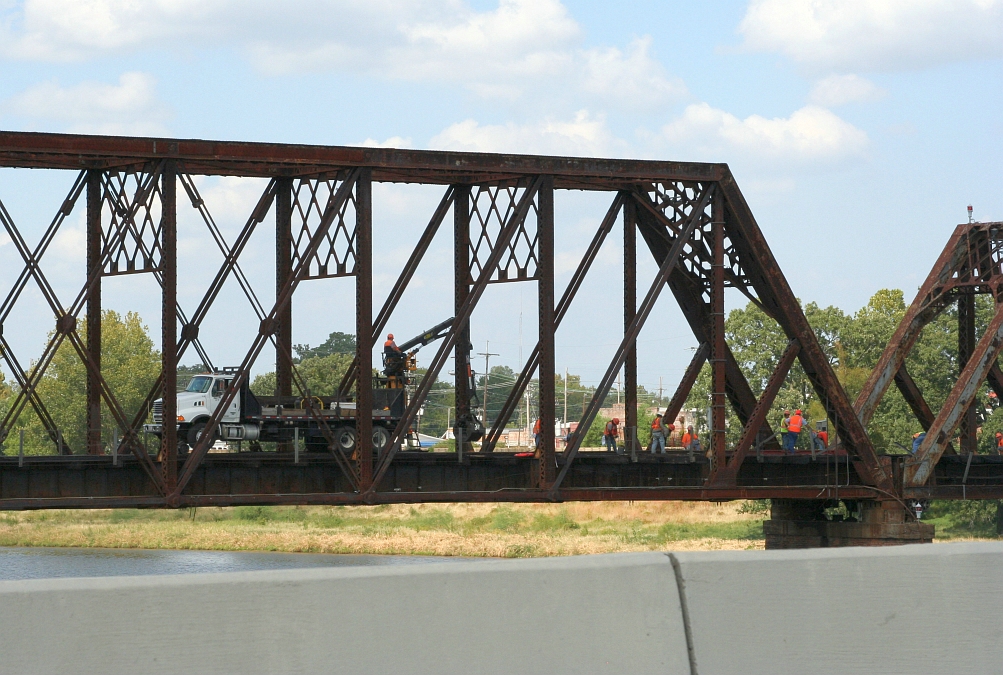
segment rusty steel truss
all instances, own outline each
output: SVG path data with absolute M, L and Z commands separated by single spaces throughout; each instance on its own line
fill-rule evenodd
M 998 313 L 986 335 L 975 341 L 971 293 L 1000 295 L 998 225 L 960 226 L 854 407 L 838 381 L 727 165 L 356 148 L 0 132 L 0 167 L 64 170 L 76 177 L 39 242 L 28 243 L 0 201 L 0 220 L 25 265 L 0 305 L 0 329 L 26 287 L 36 285 L 54 318 L 52 337 L 31 368 L 19 360 L 0 330 L 1 357 L 14 379 L 16 396 L 0 423 L 1 442 L 27 407 L 33 409 L 62 456 L 0 458 L 0 509 L 130 506 L 159 507 L 248 504 L 340 504 L 442 501 L 538 501 L 637 499 L 723 500 L 741 498 L 902 500 L 914 496 L 952 496 L 962 465 L 943 451 L 958 426 L 963 450 L 973 447 L 972 391 L 987 378 L 999 391 L 1003 378 L 995 362 L 1003 339 L 1003 313 Z M 538 286 L 539 337 L 500 413 L 477 452 L 463 443 L 456 454 L 402 452 L 402 442 L 448 359 L 469 343 L 469 321 L 488 284 L 525 282 Z M 636 429 L 637 338 L 664 290 L 671 294 L 700 345 L 668 406 L 667 419 L 676 418 L 702 367 L 709 362 L 712 378 L 707 455 L 651 456 L 632 444 L 624 456 L 581 452 L 581 442 L 620 372 L 626 376 L 626 428 Z M 454 250 L 454 318 L 392 433 L 388 451 L 377 455 L 372 448 L 372 352 L 424 256 L 451 213 Z M 558 452 L 555 437 L 555 335 L 610 232 L 624 227 L 624 327 L 622 340 L 566 449 Z M 357 354 L 339 390 L 356 401 L 358 451 L 340 451 L 323 416 L 316 411 L 292 355 L 292 299 L 307 279 L 355 277 Z M 152 274 L 162 290 L 162 372 L 135 418 L 128 418 L 101 371 L 101 279 L 122 274 Z M 191 452 L 179 458 L 174 396 L 177 365 L 190 348 L 211 368 L 210 349 L 199 340 L 199 328 L 228 278 L 237 280 L 259 321 L 230 387 Z M 286 452 L 208 454 L 213 431 L 264 350 L 275 350 L 277 396 L 299 395 L 323 431 L 329 451 L 301 456 Z M 444 193 L 388 296 L 377 309 L 373 297 L 373 182 L 439 185 Z M 964 370 L 944 410 L 934 417 L 902 364 L 921 327 L 954 299 L 962 309 Z M 794 363 L 799 362 L 834 427 L 831 449 L 818 456 L 781 456 L 766 414 Z M 725 341 L 725 290 L 737 289 L 779 324 L 789 343 L 763 392 L 754 392 Z M 554 280 L 554 194 L 560 189 L 607 192 L 610 203 L 568 285 L 557 297 Z M 68 448 L 37 386 L 63 343 L 69 344 L 86 367 L 86 448 Z M 190 207 L 196 211 L 225 259 L 195 310 L 188 314 L 178 303 L 177 214 Z M 894 379 L 930 433 L 915 460 L 878 456 L 864 428 L 882 395 Z M 260 197 L 234 241 L 226 241 L 192 178 L 202 175 L 268 178 Z M 86 211 L 87 239 L 85 282 L 70 300 L 58 297 L 43 272 L 45 253 L 67 218 L 80 207 Z M 497 449 L 502 430 L 538 373 L 542 444 L 538 457 L 518 457 Z M 241 253 L 272 212 L 275 218 L 276 300 L 262 304 L 240 264 Z M 1003 496 L 1003 463 L 968 457 L 961 486 L 967 498 Z M 139 438 L 153 401 L 162 396 L 164 426 L 159 451 L 150 454 Z M 121 439 L 112 457 L 104 454 L 101 435 L 102 402 L 114 418 Z M 651 281 L 637 278 L 637 233 L 659 268 Z M 470 413 L 465 378 L 457 367 L 455 420 Z M 729 448 L 724 431 L 728 405 L 744 426 L 737 444 Z M 90 329 L 84 339 L 76 327 L 82 313 Z

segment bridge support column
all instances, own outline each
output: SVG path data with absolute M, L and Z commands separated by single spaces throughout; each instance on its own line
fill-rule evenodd
M 809 548 L 855 546 L 883 546 L 933 542 L 934 525 L 915 520 L 898 501 L 862 501 L 849 503 L 856 512 L 847 519 L 828 519 L 824 510 L 837 504 L 823 500 L 806 500 L 774 499 L 771 506 L 771 519 L 764 522 L 763 527 L 767 549 Z

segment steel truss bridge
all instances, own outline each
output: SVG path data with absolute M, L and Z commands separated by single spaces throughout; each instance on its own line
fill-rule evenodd
M 0 288 L 0 347 L 5 366 L 14 377 L 15 398 L 0 423 L 8 454 L 0 459 L 0 509 L 75 507 L 167 507 L 252 504 L 373 504 L 402 502 L 615 500 L 846 499 L 904 503 L 911 499 L 1003 499 L 1003 457 L 975 455 L 975 399 L 985 381 L 1003 398 L 1003 376 L 996 362 L 1003 343 L 1003 311 L 998 311 L 983 336 L 975 332 L 974 295 L 980 292 L 1001 300 L 1000 223 L 959 224 L 855 403 L 841 387 L 727 165 L 337 147 L 0 132 L 0 167 L 64 172 L 71 186 L 38 242 L 27 242 L 4 207 L 0 219 L 24 265 L 10 288 Z M 177 365 L 190 348 L 211 365 L 198 331 L 227 279 L 235 278 L 257 313 L 260 325 L 209 428 L 214 429 L 262 352 L 275 350 L 278 395 L 304 394 L 305 384 L 292 361 L 292 305 L 297 288 L 310 278 L 355 277 L 357 355 L 340 389 L 357 400 L 359 450 L 350 456 L 333 447 L 324 453 L 256 452 L 209 454 L 210 433 L 179 458 L 174 395 Z M 477 452 L 423 453 L 400 451 L 403 439 L 452 352 L 469 340 L 469 320 L 488 284 L 523 282 L 538 284 L 539 337 L 496 421 Z M 620 371 L 626 374 L 626 427 L 636 427 L 636 338 L 664 291 L 673 297 L 700 344 L 668 407 L 675 419 L 703 364 L 712 366 L 712 393 L 708 456 L 582 453 L 579 445 Z M 430 244 L 441 229 L 453 238 L 455 317 L 391 438 L 390 450 L 375 458 L 371 444 L 372 381 L 367 375 L 373 351 Z M 557 452 L 555 441 L 555 334 L 613 228 L 624 228 L 624 326 L 622 339 L 567 448 Z M 128 418 L 101 370 L 100 327 L 102 278 L 123 274 L 152 274 L 162 290 L 162 371 L 136 417 Z M 68 455 L 12 457 L 10 433 L 27 407 L 35 411 L 55 445 L 63 436 L 37 389 L 58 348 L 66 342 L 87 368 L 87 445 Z M 386 300 L 373 305 L 373 182 L 441 185 L 442 197 Z M 777 452 L 767 413 L 795 360 L 799 361 L 834 427 L 832 447 L 822 455 L 786 457 Z M 756 396 L 725 340 L 725 288 L 736 288 L 779 324 L 789 341 L 764 391 Z M 932 411 L 906 369 L 905 360 L 924 326 L 953 302 L 958 305 L 960 374 L 942 410 Z M 559 189 L 606 192 L 609 204 L 571 280 L 558 299 L 554 281 L 554 195 Z M 200 303 L 189 314 L 177 302 L 177 214 L 188 207 L 196 210 L 224 259 Z M 192 179 L 196 176 L 262 177 L 269 180 L 236 239 L 226 242 Z M 894 383 L 929 434 L 914 456 L 878 456 L 865 429 L 883 395 Z M 76 296 L 59 298 L 45 276 L 45 253 L 71 214 L 82 209 L 86 218 L 86 267 Z M 11 312 L 29 284 L 38 287 L 55 328 L 34 367 L 25 367 L 8 342 Z M 535 373 L 539 376 L 542 458 L 521 458 L 494 448 Z M 277 298 L 271 306 L 260 304 L 239 264 L 252 232 L 275 225 Z M 153 401 L 164 394 L 162 445 L 155 455 L 145 449 L 139 436 Z M 637 289 L 637 234 L 659 268 L 647 288 Z M 119 446 L 107 456 L 101 434 L 102 401 L 119 429 Z M 744 425 L 739 442 L 729 447 L 725 436 L 726 405 Z M 466 378 L 456 375 L 457 417 L 466 413 Z M 83 338 L 76 326 L 82 313 L 90 329 Z

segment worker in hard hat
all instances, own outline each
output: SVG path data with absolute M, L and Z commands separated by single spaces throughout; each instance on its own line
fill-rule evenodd
M 384 354 L 387 356 L 400 356 L 402 352 L 395 342 L 393 333 L 388 333 L 387 338 L 384 344 Z
M 655 454 L 659 453 L 666 454 L 666 423 L 661 415 L 656 414 L 651 424 L 651 453 Z
M 534 442 L 534 447 L 537 452 L 539 452 L 541 448 L 542 440 L 542 423 L 540 418 L 537 418 L 533 426 Z
M 699 438 L 692 425 L 687 425 L 686 432 L 682 437 L 681 441 L 683 449 L 687 451 L 691 462 L 700 451 L 701 447 Z
M 617 441 L 619 430 L 618 426 L 620 422 L 618 418 L 614 418 L 606 424 L 603 434 L 604 443 L 607 451 L 618 452 Z
M 795 411 L 793 415 L 789 418 L 787 428 L 788 433 L 785 438 L 785 450 L 790 454 L 796 453 L 796 446 L 804 420 L 801 409 Z

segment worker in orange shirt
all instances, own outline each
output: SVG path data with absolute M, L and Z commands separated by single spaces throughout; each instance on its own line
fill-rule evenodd
M 700 441 L 692 425 L 686 427 L 688 428 L 682 438 L 682 447 L 689 453 L 691 460 L 700 450 Z
M 607 451 L 618 452 L 617 439 L 619 431 L 619 418 L 614 418 L 606 424 L 603 434 L 604 441 Z
M 665 455 L 666 451 L 666 436 L 665 423 L 661 415 L 656 414 L 651 424 L 651 450 L 652 454 L 660 453 Z
M 789 420 L 787 428 L 788 432 L 785 438 L 785 450 L 790 454 L 796 453 L 796 446 L 801 429 L 804 423 L 804 419 L 801 410 L 796 410 Z
M 818 451 L 823 452 L 827 449 L 828 445 L 828 434 L 826 430 L 822 429 L 815 434 L 814 439 L 815 446 Z
M 397 356 L 401 355 L 401 351 L 395 342 L 393 333 L 389 333 L 384 344 L 384 354 L 388 356 Z
M 997 453 L 1003 456 L 1003 432 L 996 432 L 995 436 Z
M 533 426 L 534 442 L 534 446 L 536 450 L 540 450 L 541 446 L 542 437 L 541 430 L 541 419 L 537 418 Z

